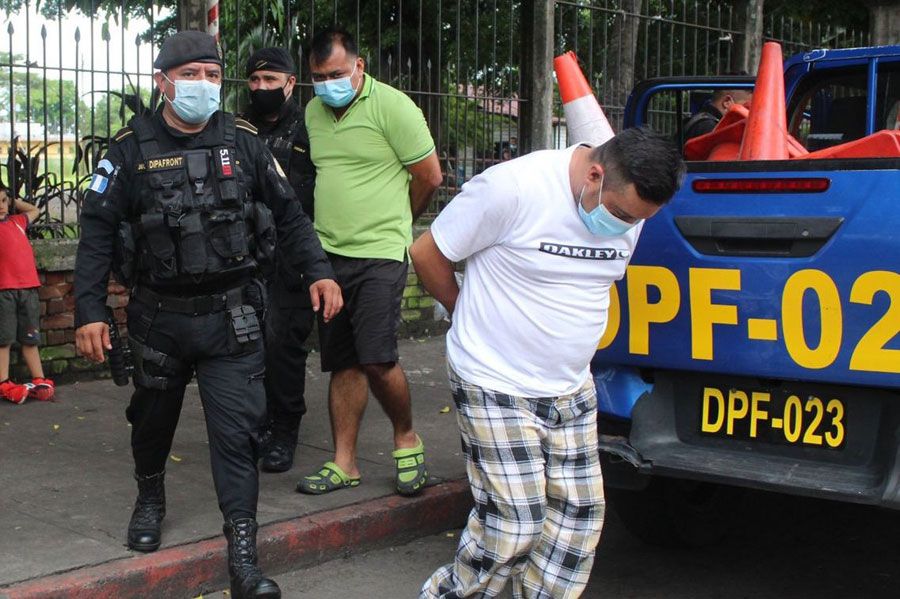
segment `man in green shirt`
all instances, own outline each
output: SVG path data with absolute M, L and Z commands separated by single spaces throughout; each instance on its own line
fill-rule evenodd
M 322 369 L 331 373 L 329 404 L 335 447 L 335 458 L 298 483 L 298 492 L 320 494 L 360 484 L 360 474 L 357 463 L 357 439 L 370 388 L 393 424 L 397 491 L 404 496 L 421 492 L 427 479 L 423 442 L 413 430 L 409 386 L 398 362 L 397 337 L 402 295 L 406 281 L 412 221 L 422 213 L 442 178 L 434 144 L 421 111 L 405 94 L 368 76 L 353 39 L 346 31 L 331 28 L 316 35 L 311 44 L 309 59 L 316 96 L 307 106 L 306 117 L 312 160 L 316 166 L 315 227 L 347 300 L 342 313 L 327 324 L 319 323 Z

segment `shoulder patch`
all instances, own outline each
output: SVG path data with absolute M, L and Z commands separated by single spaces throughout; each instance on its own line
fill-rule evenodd
M 248 121 L 242 118 L 236 117 L 235 120 L 235 128 L 242 129 L 254 135 L 258 133 L 257 129 Z
M 114 134 L 113 138 L 115 142 L 120 142 L 124 139 L 135 132 L 130 127 L 126 126 Z

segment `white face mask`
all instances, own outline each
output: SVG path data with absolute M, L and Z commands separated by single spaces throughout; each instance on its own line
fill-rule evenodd
M 612 214 L 602 203 L 602 193 L 603 179 L 601 176 L 600 187 L 598 194 L 598 205 L 588 213 L 583 207 L 582 202 L 586 185 L 582 187 L 577 203 L 579 215 L 586 228 L 594 235 L 600 237 L 615 237 L 623 235 L 629 230 L 638 224 L 640 220 L 633 223 L 626 222 Z
M 315 94 L 322 99 L 325 104 L 334 108 L 342 108 L 348 105 L 352 101 L 356 94 L 356 90 L 352 84 L 351 80 L 356 71 L 357 67 L 355 65 L 350 76 L 326 81 L 313 83 Z
M 164 78 L 175 86 L 175 98 L 169 102 L 173 109 L 180 118 L 187 123 L 198 124 L 205 122 L 219 109 L 220 101 L 220 85 L 209 82 L 205 79 L 197 80 L 177 80 L 173 81 L 163 74 Z

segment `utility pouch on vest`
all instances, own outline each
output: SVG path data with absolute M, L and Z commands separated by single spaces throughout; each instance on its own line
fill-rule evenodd
M 199 197 L 204 195 L 204 187 L 209 174 L 208 152 L 205 150 L 195 150 L 184 153 L 190 183 L 193 185 L 194 194 Z
M 209 216 L 210 231 L 209 236 L 209 242 L 217 254 L 223 258 L 235 258 L 248 256 L 248 244 L 246 227 L 239 213 L 221 211 L 214 213 Z
M 185 175 L 182 168 L 177 169 L 150 173 L 147 176 L 148 186 L 153 190 L 158 205 L 162 212 L 170 214 L 178 215 L 182 212 L 184 205 L 184 193 L 182 188 L 185 182 Z
M 234 207 L 240 205 L 240 196 L 237 182 L 233 179 L 219 181 L 220 196 L 223 206 L 228 207 Z
M 159 262 L 159 268 L 154 270 L 162 277 L 173 277 L 177 275 L 177 266 L 175 260 L 175 247 L 166 222 L 166 215 L 159 213 L 150 213 L 140 215 L 140 223 L 141 229 L 153 256 Z
M 180 218 L 180 243 L 181 265 L 184 272 L 191 274 L 197 274 L 205 272 L 207 265 L 206 239 L 201 214 L 197 212 L 191 212 Z
M 261 334 L 261 329 L 256 312 L 252 306 L 248 305 L 242 305 L 229 309 L 232 325 L 236 340 L 240 344 L 245 344 L 260 338 Z

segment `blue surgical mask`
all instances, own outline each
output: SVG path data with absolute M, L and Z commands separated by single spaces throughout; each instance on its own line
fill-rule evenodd
M 327 105 L 333 108 L 342 108 L 350 104 L 354 97 L 356 92 L 351 82 L 351 79 L 356 70 L 355 66 L 350 76 L 321 82 L 314 82 L 313 85 L 315 94 Z
M 624 234 L 640 222 L 630 223 L 622 220 L 615 216 L 605 207 L 601 201 L 598 192 L 598 206 L 589 212 L 583 208 L 582 203 L 585 187 L 583 187 L 580 194 L 577 202 L 579 215 L 586 228 L 594 235 L 600 237 L 616 237 Z
M 169 102 L 179 118 L 188 123 L 199 124 L 206 121 L 219 109 L 220 101 L 220 86 L 204 79 L 198 80 L 179 80 L 173 81 L 164 75 L 167 80 L 175 86 L 175 98 Z

